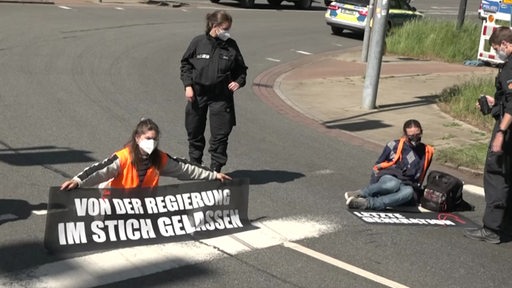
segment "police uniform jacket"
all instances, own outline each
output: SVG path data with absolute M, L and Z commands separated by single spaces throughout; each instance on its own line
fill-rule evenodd
M 236 41 L 230 38 L 225 41 L 213 37 L 207 33 L 192 39 L 181 60 L 181 79 L 185 87 L 192 86 L 196 97 L 200 103 L 205 103 L 208 101 L 224 101 L 233 102 L 233 94 L 227 87 L 231 81 L 236 81 L 242 88 L 246 83 L 246 75 L 247 67 L 245 63 Z

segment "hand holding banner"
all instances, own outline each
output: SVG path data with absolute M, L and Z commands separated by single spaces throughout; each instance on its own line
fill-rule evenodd
M 128 190 L 116 189 L 79 189 L 71 191 L 63 191 L 56 187 L 51 187 L 49 195 L 49 208 L 46 225 L 45 238 L 45 246 L 51 253 L 69 253 L 107 249 L 188 240 L 192 237 L 203 238 L 238 232 L 251 228 L 247 217 L 249 183 L 248 179 L 236 179 L 222 183 L 218 181 L 197 182 L 174 185 L 160 186 L 155 189 L 132 189 Z

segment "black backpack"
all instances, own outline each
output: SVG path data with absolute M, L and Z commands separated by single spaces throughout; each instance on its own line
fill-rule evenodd
M 462 193 L 464 183 L 459 178 L 444 172 L 434 170 L 429 173 L 425 187 L 423 196 L 421 199 L 421 207 L 428 209 L 428 210 L 441 212 L 454 211 L 463 204 Z

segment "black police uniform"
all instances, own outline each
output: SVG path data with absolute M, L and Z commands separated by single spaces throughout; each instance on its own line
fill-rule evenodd
M 241 87 L 245 86 L 247 69 L 236 41 L 230 38 L 224 41 L 205 33 L 194 38 L 185 52 L 181 60 L 181 79 L 185 87 L 192 86 L 194 91 L 195 101 L 186 103 L 185 127 L 187 131 L 189 144 L 189 156 L 191 161 L 201 165 L 205 141 L 204 133 L 205 129 L 208 109 L 210 116 L 210 134 L 211 134 L 209 151 L 211 155 L 211 168 L 217 171 L 227 163 L 227 152 L 228 138 L 233 126 L 236 125 L 233 94 L 228 88 L 228 84 L 233 81 L 237 82 Z
M 484 185 L 486 206 L 483 219 L 483 226 L 498 233 L 502 232 L 507 204 L 507 199 L 512 191 L 511 180 L 512 182 L 512 137 L 510 127 L 505 131 L 499 131 L 500 122 L 505 113 L 512 115 L 512 58 L 509 57 L 508 61 L 504 65 L 496 77 L 496 83 L 495 104 L 492 109 L 491 114 L 496 121 L 493 130 L 484 168 Z M 491 151 L 491 145 L 497 133 L 504 133 L 504 139 L 502 149 L 503 153 L 496 153 Z

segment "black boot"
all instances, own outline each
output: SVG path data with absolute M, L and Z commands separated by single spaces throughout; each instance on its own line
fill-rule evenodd
M 500 237 L 498 234 L 487 228 L 483 227 L 481 228 L 468 228 L 464 230 L 464 236 L 465 236 L 470 239 L 483 241 L 494 244 L 498 244 L 501 242 Z
M 222 165 L 221 165 L 217 163 L 211 163 L 210 167 L 211 169 L 212 170 L 216 172 L 221 172 Z

